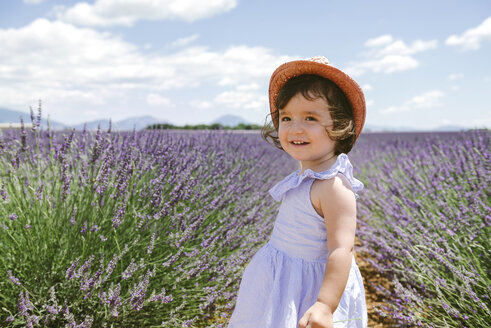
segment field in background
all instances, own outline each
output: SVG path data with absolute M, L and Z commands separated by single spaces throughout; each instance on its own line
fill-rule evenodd
M 267 194 L 268 188 L 296 168 L 296 163 L 253 133 L 234 133 L 223 131 L 146 131 L 122 133 L 106 132 L 62 132 L 40 131 L 34 125 L 31 129 L 2 131 L 0 138 L 0 275 L 0 322 L 8 327 L 41 326 L 95 327 L 156 326 L 175 327 L 224 327 L 233 308 L 243 269 L 257 249 L 266 242 L 271 232 L 278 205 Z M 387 315 L 396 326 L 474 327 L 483 325 L 489 316 L 489 257 L 490 195 L 486 188 L 489 184 L 489 130 L 454 133 L 363 134 L 349 156 L 355 168 L 354 175 L 366 185 L 358 200 L 358 254 L 369 266 L 389 281 L 390 285 L 365 280 L 366 286 L 383 298 L 378 307 L 371 310 L 382 322 Z
M 490 325 L 490 284 L 490 243 L 491 207 L 489 186 L 491 181 L 490 170 L 490 130 L 475 130 L 459 133 L 416 133 L 390 134 L 368 134 L 361 137 L 351 157 L 366 188 L 361 192 L 358 210 L 359 223 L 358 236 L 362 245 L 358 250 L 360 254 L 383 279 L 378 279 L 375 284 L 367 279 L 368 286 L 388 302 L 375 309 L 380 318 L 389 317 L 393 320 L 392 326 L 459 327 L 484 327 Z

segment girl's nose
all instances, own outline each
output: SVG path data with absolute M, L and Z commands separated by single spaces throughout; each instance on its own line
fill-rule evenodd
M 302 122 L 298 120 L 294 120 L 291 125 L 291 131 L 294 132 L 303 132 L 304 129 L 303 122 Z

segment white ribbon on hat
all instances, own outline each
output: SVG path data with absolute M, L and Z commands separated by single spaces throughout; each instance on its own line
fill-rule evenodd
M 307 60 L 311 61 L 327 65 L 330 65 L 330 63 L 328 59 L 326 57 L 322 56 L 316 56 L 309 59 Z

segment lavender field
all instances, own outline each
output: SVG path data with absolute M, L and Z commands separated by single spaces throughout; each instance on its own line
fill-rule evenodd
M 253 255 L 269 238 L 278 206 L 267 193 L 269 188 L 297 167 L 293 160 L 261 139 L 260 135 L 219 131 L 181 132 L 177 131 L 93 132 L 40 130 L 35 123 L 33 129 L 0 131 L 0 326 L 13 327 L 225 327 L 234 305 L 243 269 Z M 391 287 L 373 286 L 386 297 L 385 306 L 376 309 L 380 314 L 392 318 L 397 327 L 489 327 L 490 309 L 490 225 L 489 164 L 490 130 L 437 135 L 363 134 L 349 157 L 355 167 L 355 176 L 366 184 L 358 200 L 358 238 L 362 245 L 356 250 L 377 270 L 391 281 Z
M 391 282 L 391 289 L 380 286 L 373 286 L 386 297 L 388 305 L 378 310 L 381 315 L 392 317 L 394 326 L 455 327 L 491 327 L 490 235 L 491 230 L 490 173 L 490 130 L 474 130 L 457 133 L 432 133 L 387 135 L 366 134 L 351 157 L 366 188 L 360 195 L 358 211 L 359 223 L 358 236 L 364 245 L 357 250 L 367 257 L 367 261 Z

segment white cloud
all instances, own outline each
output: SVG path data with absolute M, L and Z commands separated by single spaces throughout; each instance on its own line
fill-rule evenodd
M 267 107 L 267 102 L 257 98 L 266 98 L 267 86 L 270 75 L 277 66 L 294 58 L 274 54 L 271 49 L 262 47 L 232 46 L 222 52 L 203 47 L 183 48 L 165 55 L 150 53 L 107 32 L 102 33 L 89 28 L 81 28 L 62 22 L 39 19 L 21 28 L 0 29 L 0 43 L 2 47 L 0 54 L 0 104 L 13 109 L 28 108 L 28 104 L 36 104 L 38 99 L 42 99 L 52 117 L 74 124 L 78 119 L 66 108 L 104 111 L 115 119 L 121 114 L 121 109 L 124 104 L 163 106 L 169 104 L 161 91 L 184 89 L 188 93 L 186 101 L 192 101 L 194 92 L 208 90 L 226 80 L 228 85 L 220 86 L 224 93 L 217 104 L 224 106 L 234 102 L 225 92 L 238 92 L 239 102 L 248 108 Z M 168 99 L 172 104 L 181 103 L 172 94 Z M 155 113 L 149 108 L 145 114 Z
M 223 92 L 216 96 L 214 100 L 216 104 L 222 105 L 228 108 L 239 109 L 250 109 L 258 111 L 268 108 L 269 104 L 267 95 L 263 92 L 260 93 L 256 91 L 244 90 L 240 90 L 237 88 L 236 90 Z
M 448 76 L 448 80 L 450 81 L 454 81 L 460 79 L 464 77 L 463 73 L 453 73 Z
M 444 97 L 444 93 L 438 90 L 434 90 L 412 97 L 410 100 L 399 106 L 392 106 L 387 108 L 380 111 L 380 113 L 386 114 L 390 113 L 410 111 L 416 109 L 429 109 L 441 106 L 442 104 L 440 100 Z
M 369 107 L 373 106 L 374 102 L 375 104 L 374 100 L 371 99 L 366 101 L 366 106 Z
M 387 45 L 383 48 L 376 49 L 376 55 L 380 57 L 387 56 L 409 56 L 417 53 L 436 48 L 438 42 L 434 40 L 430 41 L 417 40 L 413 42 L 410 46 L 406 45 L 404 41 L 400 40 L 397 40 Z
M 446 39 L 445 44 L 451 46 L 460 46 L 464 50 L 477 50 L 481 47 L 481 43 L 485 41 L 491 41 L 491 17 L 487 17 L 479 26 L 469 29 L 460 35 L 451 35 Z
M 223 86 L 229 86 L 245 84 L 260 81 L 265 81 L 269 76 L 276 66 L 289 60 L 290 57 L 273 55 L 270 49 L 262 47 L 232 46 L 227 49 L 222 53 L 210 51 L 207 47 L 193 47 L 187 48 L 179 52 L 165 57 L 161 64 L 179 70 L 176 79 L 187 79 L 186 83 L 198 82 L 208 80 Z M 222 82 L 227 80 L 227 84 Z
M 408 70 L 413 69 L 419 66 L 419 63 L 413 58 L 409 56 L 390 55 L 381 58 L 363 61 L 347 68 L 346 72 L 351 75 L 361 75 L 368 71 L 379 73 L 385 73 L 387 74 L 395 72 Z
M 245 84 L 239 85 L 237 86 L 237 90 L 242 91 L 249 91 L 258 90 L 260 87 L 261 86 L 257 83 L 248 83 L 250 84 Z
M 139 20 L 181 20 L 190 22 L 211 17 L 215 15 L 223 13 L 235 8 L 237 4 L 237 0 L 216 0 L 212 1 L 190 0 L 96 0 L 94 4 L 90 4 L 86 2 L 80 2 L 69 8 L 62 6 L 56 6 L 55 11 L 57 18 L 63 21 L 78 25 L 93 26 L 112 26 L 116 25 L 131 26 Z
M 369 84 L 364 84 L 362 87 L 362 89 L 364 92 L 373 90 L 373 87 Z
M 203 100 L 194 100 L 190 102 L 189 101 L 189 105 L 194 108 L 201 109 L 210 109 L 214 107 L 213 103 L 209 101 Z
M 383 35 L 378 37 L 370 39 L 365 42 L 365 46 L 370 47 L 375 47 L 382 46 L 386 44 L 390 43 L 393 41 L 393 37 L 390 35 Z
M 147 95 L 146 101 L 150 106 L 165 107 L 172 107 L 173 105 L 171 99 L 164 97 L 161 96 L 157 94 L 152 93 Z
M 391 35 L 383 35 L 376 38 L 370 39 L 365 42 L 365 46 L 369 48 L 366 54 L 367 59 L 358 63 L 354 63 L 345 69 L 348 74 L 353 75 L 361 75 L 368 71 L 384 73 L 388 74 L 413 69 L 419 67 L 419 62 L 412 56 L 415 54 L 437 48 L 437 40 L 426 41 L 422 40 L 417 40 L 408 45 L 403 40 L 394 40 Z
M 171 47 L 182 47 L 186 46 L 196 40 L 199 36 L 199 34 L 195 34 L 187 37 L 181 38 L 171 43 Z
M 88 110 L 83 112 L 84 116 L 91 119 L 91 118 L 95 118 L 99 116 L 100 114 L 102 114 L 97 111 L 92 110 Z

